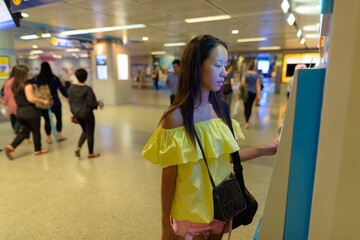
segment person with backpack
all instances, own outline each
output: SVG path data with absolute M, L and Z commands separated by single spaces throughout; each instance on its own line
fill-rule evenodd
M 35 78 L 30 81 L 38 86 L 38 92 L 40 98 L 46 99 L 50 102 L 51 110 L 56 117 L 56 125 L 58 141 L 66 140 L 66 137 L 63 137 L 61 132 L 62 130 L 62 107 L 61 102 L 58 95 L 58 88 L 63 96 L 68 99 L 68 94 L 66 88 L 62 85 L 60 79 L 53 74 L 50 66 L 48 62 L 42 62 L 40 72 Z M 40 109 L 41 114 L 45 120 L 45 129 L 47 136 L 47 141 L 50 145 L 52 143 L 51 132 L 51 128 L 49 114 L 47 108 L 44 109 L 41 105 L 36 106 Z
M 14 150 L 22 141 L 28 137 L 30 132 L 32 132 L 35 150 L 34 154 L 38 155 L 49 152 L 46 150 L 41 148 L 40 121 L 40 115 L 39 110 L 35 107 L 35 103 L 40 103 L 44 105 L 49 104 L 49 101 L 45 99 L 41 99 L 34 96 L 34 87 L 28 80 L 28 67 L 20 65 L 15 67 L 14 72 L 14 81 L 11 87 L 16 101 L 17 107 L 17 117 L 20 124 L 19 132 L 14 139 L 11 144 L 5 147 L 5 152 L 8 158 L 12 160 L 14 156 Z

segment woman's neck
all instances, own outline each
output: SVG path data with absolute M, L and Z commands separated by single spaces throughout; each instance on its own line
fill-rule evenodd
M 85 86 L 85 83 L 78 82 L 80 83 L 76 83 L 76 84 L 81 86 Z
M 201 95 L 201 99 L 199 98 L 200 99 L 196 99 L 195 103 L 195 107 L 200 107 L 207 106 L 209 103 L 209 95 L 210 91 L 202 91 Z

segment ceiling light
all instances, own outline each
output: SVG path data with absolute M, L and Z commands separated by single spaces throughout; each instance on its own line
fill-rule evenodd
M 281 49 L 281 46 L 267 46 L 263 47 L 259 47 L 258 50 L 277 50 Z
M 60 55 L 53 54 L 53 58 L 62 59 L 62 56 Z
M 87 54 L 80 54 L 80 57 L 83 58 L 88 58 L 90 56 Z
M 165 43 L 164 46 L 167 47 L 183 46 L 187 45 L 186 44 L 185 42 L 178 42 L 176 43 Z
M 151 55 L 163 55 L 167 53 L 164 51 L 153 51 L 152 50 Z
M 252 42 L 265 41 L 268 39 L 264 37 L 260 37 L 258 38 L 249 38 L 237 39 L 238 44 L 239 43 L 246 42 Z
M 65 35 L 76 35 L 92 33 L 105 32 L 109 31 L 113 31 L 129 29 L 145 28 L 147 26 L 144 24 L 136 24 L 132 25 L 116 26 L 110 27 L 94 28 L 90 29 L 74 30 L 61 32 L 60 34 Z
M 290 13 L 287 18 L 286 20 L 290 26 L 294 24 L 295 20 L 295 16 L 291 13 Z
M 319 31 L 319 25 L 306 25 L 308 26 L 304 26 L 303 29 L 305 31 Z
M 64 51 L 69 52 L 78 52 L 81 50 L 77 48 L 73 48 L 71 49 L 67 49 Z
M 305 38 L 302 38 L 300 41 L 301 44 L 303 45 L 305 42 Z
M 313 1 L 315 0 L 292 0 L 292 2 L 306 3 L 310 3 L 319 2 L 317 0 Z
M 59 33 L 62 35 L 76 35 L 85 34 L 89 33 L 85 30 L 74 30 L 70 31 L 66 31 Z
M 239 32 L 239 30 L 232 30 L 232 34 L 238 34 Z
M 32 56 L 28 56 L 28 59 L 37 59 L 38 57 L 38 55 L 34 55 Z
M 24 12 L 22 12 L 21 15 L 24 19 L 25 18 L 29 17 L 29 14 L 28 14 Z
M 33 35 L 25 35 L 20 37 L 20 39 L 27 40 L 40 38 L 35 34 L 31 34 Z
M 302 34 L 302 30 L 300 28 L 297 32 L 297 37 L 300 37 Z
M 143 42 L 144 41 L 148 41 L 150 39 L 147 37 L 142 37 Z
M 76 57 L 78 55 L 76 53 L 72 53 L 72 56 Z
M 315 5 L 317 6 L 299 6 L 294 9 L 295 12 L 299 14 L 309 15 L 316 14 L 320 14 L 321 10 L 321 6 L 319 5 Z
M 283 0 L 282 4 L 281 2 L 281 7 L 284 13 L 286 14 L 290 8 L 289 2 L 287 0 Z
M 185 19 L 185 22 L 189 23 L 204 22 L 211 21 L 222 20 L 229 19 L 232 17 L 229 15 L 219 15 L 215 16 L 211 16 L 198 18 Z
M 41 54 L 44 52 L 41 50 L 32 50 L 31 52 L 30 50 L 30 55 Z
M 32 45 L 32 48 L 37 49 L 39 47 L 36 45 Z
M 319 34 L 307 34 L 306 33 L 305 38 L 313 38 L 317 39 L 321 37 L 320 36 Z
M 42 33 L 41 36 L 43 38 L 50 38 L 51 36 L 51 34 L 49 33 Z

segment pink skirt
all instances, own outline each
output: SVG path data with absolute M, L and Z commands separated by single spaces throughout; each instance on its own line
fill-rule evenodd
M 210 235 L 211 233 L 218 234 L 222 233 L 224 228 L 224 233 L 229 233 L 229 238 L 230 240 L 230 236 L 232 227 L 232 221 L 228 222 L 225 222 L 214 219 L 213 221 L 207 224 L 208 223 L 194 223 L 186 220 L 184 221 L 179 221 L 171 217 L 171 224 L 174 231 L 177 236 L 180 236 L 185 238 L 185 240 L 189 240 L 193 239 L 193 237 L 200 235 L 202 235 L 206 237 Z

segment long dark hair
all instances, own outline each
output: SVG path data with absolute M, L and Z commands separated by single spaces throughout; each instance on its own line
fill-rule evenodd
M 29 69 L 26 66 L 22 65 L 18 65 L 13 68 L 12 74 L 14 78 L 14 81 L 11 86 L 12 91 L 15 96 L 19 95 L 20 93 L 24 92 L 25 83 L 28 79 L 28 73 Z
M 48 62 L 42 62 L 40 72 L 36 79 L 36 80 L 40 82 L 40 84 L 47 84 L 52 80 L 54 75 L 53 74 L 50 66 Z
M 190 41 L 185 48 L 181 61 L 180 71 L 178 85 L 178 91 L 173 103 L 163 115 L 160 122 L 167 116 L 176 109 L 180 108 L 186 132 L 195 147 L 195 129 L 193 116 L 195 107 L 195 100 L 200 98 L 200 103 L 203 101 L 209 101 L 212 105 L 218 117 L 225 121 L 223 108 L 222 95 L 221 91 L 214 92 L 210 90 L 209 99 L 201 99 L 201 66 L 211 53 L 213 49 L 220 45 L 224 46 L 227 50 L 227 45 L 222 41 L 210 35 L 200 35 Z

